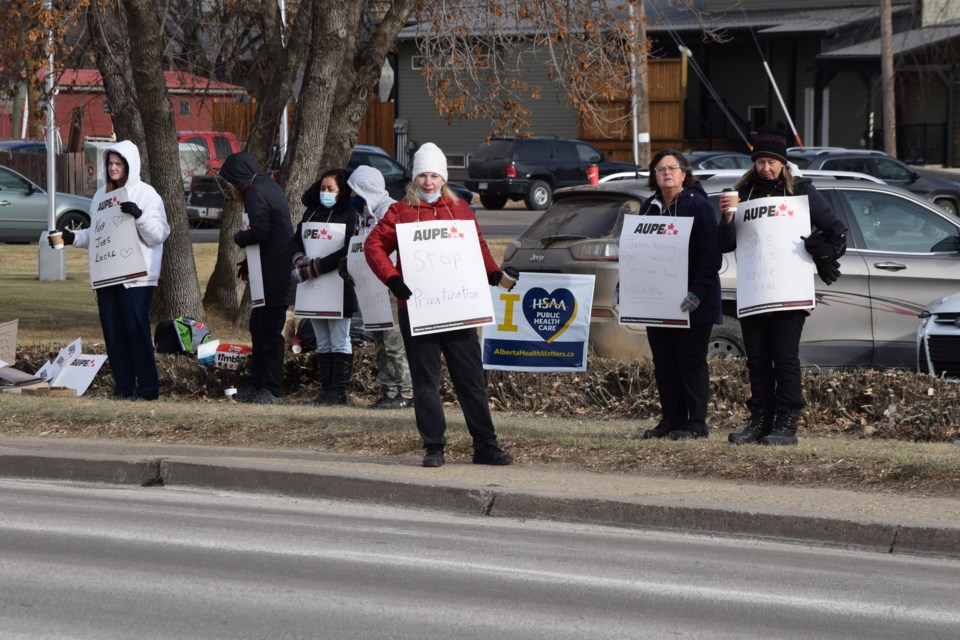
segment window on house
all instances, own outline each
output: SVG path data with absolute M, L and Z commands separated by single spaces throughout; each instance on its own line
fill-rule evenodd
M 111 114 L 112 112 L 109 102 L 105 99 L 103 102 L 102 107 L 104 113 L 107 114 Z
M 189 101 L 185 100 L 179 100 L 179 115 L 184 116 L 189 116 L 191 113 L 191 106 Z

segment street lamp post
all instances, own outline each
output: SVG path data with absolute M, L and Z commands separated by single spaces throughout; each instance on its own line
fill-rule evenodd
M 47 112 L 46 125 L 47 170 L 48 230 L 54 229 L 56 222 L 56 126 L 54 108 L 54 97 L 55 87 L 53 26 L 48 31 L 47 49 L 48 53 L 48 67 L 46 77 Z M 66 280 L 65 251 L 51 248 L 47 241 L 47 231 L 43 231 L 38 242 L 38 279 L 42 280 Z M 44 9 L 48 14 L 52 12 L 52 0 L 45 0 Z

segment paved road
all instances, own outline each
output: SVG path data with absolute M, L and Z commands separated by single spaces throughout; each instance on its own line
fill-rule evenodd
M 662 638 L 667 637 L 752 638 L 960 638 L 960 605 L 956 598 L 960 560 L 936 559 L 589 526 L 482 518 L 336 502 L 170 488 L 138 488 L 0 480 L 0 635 L 4 638 L 432 638 Z
M 488 211 L 480 207 L 476 207 L 476 214 L 485 238 L 492 239 L 513 239 L 525 230 L 541 213 L 524 209 L 506 209 L 499 211 Z M 194 243 L 209 243 L 218 241 L 219 230 L 215 228 L 191 230 L 191 237 Z

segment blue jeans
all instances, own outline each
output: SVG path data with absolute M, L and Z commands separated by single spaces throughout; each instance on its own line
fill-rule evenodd
M 352 344 L 350 338 L 350 318 L 340 319 L 310 319 L 317 343 L 317 352 L 322 353 L 342 353 L 347 354 L 352 353 Z
M 121 283 L 96 290 L 98 309 L 110 367 L 115 380 L 114 395 L 120 397 L 138 397 L 151 400 L 159 397 L 159 383 L 149 315 L 154 286 L 125 288 Z

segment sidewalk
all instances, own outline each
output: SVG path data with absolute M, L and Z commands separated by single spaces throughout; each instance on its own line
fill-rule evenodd
M 597 473 L 559 465 L 517 464 L 501 468 L 449 462 L 439 470 L 419 467 L 419 459 L 373 458 L 290 450 L 269 450 L 128 443 L 97 440 L 0 437 L 0 477 L 92 482 L 148 486 L 179 486 L 370 502 L 398 506 L 435 509 L 466 515 L 525 518 L 637 528 L 650 528 L 851 546 L 883 551 L 960 556 L 960 499 L 930 498 L 816 488 L 789 488 L 713 480 L 682 479 L 631 474 Z

